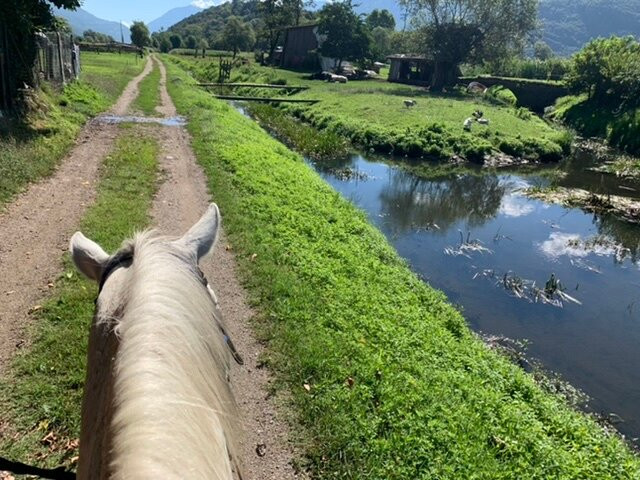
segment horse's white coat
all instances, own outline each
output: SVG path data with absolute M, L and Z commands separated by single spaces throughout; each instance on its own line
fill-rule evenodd
M 131 266 L 114 271 L 105 284 L 98 301 L 90 339 L 88 368 L 84 402 L 78 479 L 114 478 L 119 479 L 231 479 L 235 407 L 227 380 L 228 352 L 215 315 L 214 301 L 198 276 L 197 260 L 211 250 L 216 240 L 220 219 L 217 207 L 212 206 L 207 213 L 183 238 L 174 241 L 147 233 L 138 235 L 123 247 L 134 252 Z M 75 235 L 71 245 L 74 261 L 88 256 L 94 259 L 95 247 Z

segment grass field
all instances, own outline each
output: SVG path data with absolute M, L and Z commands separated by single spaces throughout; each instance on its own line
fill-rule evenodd
M 17 356 L 9 373 L 0 383 L 0 417 L 11 425 L 0 439 L 0 457 L 51 467 L 62 465 L 73 466 L 71 459 L 77 455 L 82 394 L 85 375 L 87 340 L 97 289 L 95 283 L 82 278 L 67 257 L 64 272 L 56 282 L 52 295 L 37 313 L 38 319 L 31 335 L 33 345 Z M 82 232 L 99 243 L 108 251 L 113 251 L 135 231 L 148 225 L 148 213 L 156 185 L 158 147 L 154 138 L 132 131 L 123 135 L 118 141 L 115 151 L 105 159 L 101 175 L 96 203 L 89 209 L 80 226 Z
M 233 70 L 231 81 L 241 82 L 246 81 L 311 86 L 309 90 L 301 92 L 296 98 L 318 99 L 319 103 L 309 106 L 300 104 L 290 105 L 284 104 L 283 108 L 319 128 L 329 130 L 348 138 L 354 143 L 379 152 L 416 157 L 425 156 L 448 160 L 455 155 L 480 162 L 486 154 L 499 151 L 510 155 L 545 161 L 559 160 L 569 149 L 572 138 L 567 131 L 552 126 L 526 110 L 498 104 L 455 91 L 448 93 L 431 93 L 422 88 L 386 82 L 384 78 L 378 80 L 356 81 L 345 84 L 333 84 L 305 79 L 308 74 L 252 65 L 239 67 Z M 169 57 L 203 81 L 217 78 L 218 64 L 213 60 Z M 464 132 L 463 123 L 475 110 L 482 110 L 491 125 L 474 124 L 472 132 Z M 404 106 L 404 99 L 415 99 L 418 105 L 409 109 Z M 256 95 L 274 95 L 273 90 L 268 93 L 255 89 L 247 92 Z
M 86 53 L 81 55 L 82 69 L 82 79 L 69 85 L 60 93 L 46 86 L 31 97 L 35 107 L 22 121 L 8 121 L 0 124 L 0 207 L 24 188 L 27 184 L 52 173 L 60 160 L 70 149 L 81 127 L 87 119 L 107 109 L 120 94 L 128 82 L 142 70 L 143 63 L 132 55 Z
M 469 330 L 462 316 L 443 297 L 419 279 L 359 210 L 330 188 L 301 158 L 273 139 L 256 124 L 196 87 L 183 70 L 171 63 L 168 86 L 180 113 L 187 115 L 197 157 L 208 175 L 210 188 L 221 209 L 227 233 L 240 264 L 240 270 L 260 315 L 254 325 L 269 347 L 266 362 L 278 377 L 274 387 L 288 392 L 299 423 L 292 429 L 299 435 L 313 479 L 377 479 L 634 479 L 640 477 L 640 462 L 618 438 L 607 433 L 592 420 L 568 407 L 559 397 L 543 392 L 526 373 L 486 348 Z
M 153 69 L 149 75 L 140 82 L 139 89 L 139 94 L 132 106 L 134 110 L 139 111 L 148 116 L 153 116 L 157 115 L 155 108 L 160 105 L 160 87 L 159 87 L 161 76 L 159 68 L 154 61 Z

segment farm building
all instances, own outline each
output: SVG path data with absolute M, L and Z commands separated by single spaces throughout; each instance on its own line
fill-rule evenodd
M 336 63 L 335 59 L 321 56 L 318 51 L 323 41 L 323 36 L 318 33 L 318 24 L 310 24 L 306 25 L 288 27 L 284 31 L 284 39 L 282 52 L 280 58 L 280 66 L 284 68 L 291 68 L 320 69 L 324 71 L 328 71 L 333 69 Z M 343 61 L 342 64 L 343 68 L 350 66 L 349 62 Z
M 406 83 L 421 85 L 430 85 L 434 71 L 434 64 L 432 60 L 428 59 L 423 55 L 406 55 L 394 55 L 387 57 L 391 65 L 388 80 L 389 82 Z

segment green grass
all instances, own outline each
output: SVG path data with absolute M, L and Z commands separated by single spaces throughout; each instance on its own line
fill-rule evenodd
M 93 52 L 83 52 L 81 55 L 81 67 L 82 69 L 81 80 L 91 85 L 99 91 L 106 97 L 110 104 L 115 102 L 131 79 L 137 75 L 143 70 L 146 60 L 141 58 L 136 54 L 99 53 Z
M 274 388 L 287 391 L 299 423 L 291 429 L 298 434 L 313 478 L 376 479 L 631 479 L 640 477 L 640 462 L 618 438 L 603 431 L 594 421 L 568 407 L 561 399 L 542 391 L 527 374 L 489 350 L 470 331 L 461 315 L 437 292 L 417 278 L 379 232 L 367 222 L 366 216 L 332 189 L 297 156 L 235 110 L 194 86 L 186 73 L 172 63 L 168 85 L 179 112 L 189 117 L 194 150 L 208 177 L 209 186 L 221 208 L 227 234 L 240 262 L 240 271 L 260 315 L 254 324 L 269 348 L 266 362 L 278 377 Z
M 77 444 L 67 443 L 79 437 L 82 390 L 85 378 L 86 355 L 89 327 L 94 308 L 94 301 L 97 291 L 96 284 L 81 277 L 66 256 L 64 272 L 57 280 L 52 295 L 37 313 L 38 319 L 31 335 L 33 343 L 27 350 L 17 355 L 9 372 L 0 382 L 0 416 L 11 425 L 8 435 L 0 439 L 0 457 L 53 467 L 63 464 L 70 465 L 70 459 L 77 454 Z M 156 187 L 158 146 L 155 139 L 132 131 L 123 135 L 118 141 L 114 152 L 106 158 L 103 165 L 96 203 L 89 209 L 80 226 L 82 231 L 109 251 L 113 251 L 136 230 L 146 227 L 149 222 L 148 213 Z M 56 436 L 50 447 L 41 440 L 50 433 Z
M 307 85 L 311 88 L 298 94 L 297 98 L 317 99 L 321 101 L 313 106 L 282 104 L 284 109 L 320 129 L 325 129 L 350 139 L 354 143 L 382 153 L 449 160 L 454 154 L 480 163 L 484 156 L 497 151 L 534 160 L 556 161 L 569 151 L 571 139 L 567 132 L 552 126 L 535 115 L 523 115 L 522 110 L 472 97 L 456 91 L 443 94 L 430 93 L 421 88 L 387 82 L 384 78 L 378 80 L 356 81 L 345 84 L 334 84 L 306 79 L 307 74 L 247 64 L 233 70 L 231 81 L 253 81 L 269 83 L 284 81 L 289 85 Z M 212 60 L 169 57 L 201 80 L 217 78 L 218 64 Z M 479 108 L 490 121 L 490 126 L 474 125 L 471 133 L 463 131 L 463 121 Z M 408 110 L 402 102 L 406 99 L 415 99 L 418 105 Z M 264 95 L 264 91 L 254 89 L 244 93 Z
M 156 107 L 160 105 L 160 81 L 161 77 L 160 70 L 154 60 L 153 69 L 151 72 L 139 85 L 139 94 L 134 103 L 133 108 L 148 116 L 152 116 L 157 115 Z
M 32 108 L 26 118 L 0 123 L 0 207 L 10 200 L 28 184 L 52 173 L 55 169 L 58 163 L 71 147 L 81 127 L 87 119 L 107 109 L 121 93 L 128 81 L 142 70 L 142 61 L 136 64 L 133 56 L 113 54 L 83 54 L 81 58 L 83 71 L 81 80 L 66 86 L 62 92 L 57 92 L 45 86 L 43 90 L 35 92 L 30 101 Z

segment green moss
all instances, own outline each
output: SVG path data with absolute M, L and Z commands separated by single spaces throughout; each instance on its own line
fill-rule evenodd
M 313 478 L 392 479 L 631 479 L 640 476 L 640 462 L 617 437 L 607 434 L 595 422 L 565 405 L 561 400 L 542 391 L 527 374 L 483 346 L 469 331 L 462 316 L 437 292 L 417 278 L 362 213 L 333 190 L 299 158 L 248 119 L 196 87 L 183 71 L 171 64 L 169 88 L 180 113 L 188 115 L 195 152 L 208 177 L 210 188 L 221 208 L 227 232 L 240 263 L 241 273 L 261 315 L 254 325 L 269 347 L 267 362 L 278 378 L 274 388 L 288 391 L 300 425 L 295 425 Z
M 81 277 L 67 257 L 64 272 L 57 280 L 53 294 L 37 313 L 38 319 L 31 335 L 34 343 L 15 358 L 12 368 L 0 382 L 0 416 L 10 424 L 4 437 L 0 438 L 0 456 L 28 463 L 37 463 L 50 467 L 71 464 L 71 458 L 77 455 L 77 445 L 67 449 L 67 443 L 79 437 L 81 400 L 86 368 L 86 354 L 89 326 L 92 317 L 97 289 L 95 284 Z M 148 211 L 155 191 L 158 147 L 154 139 L 132 132 L 119 139 L 114 152 L 105 159 L 101 176 L 96 203 L 89 209 L 80 226 L 82 231 L 107 249 L 114 250 L 135 231 L 149 225 Z M 56 435 L 51 450 L 40 440 L 50 433 Z

